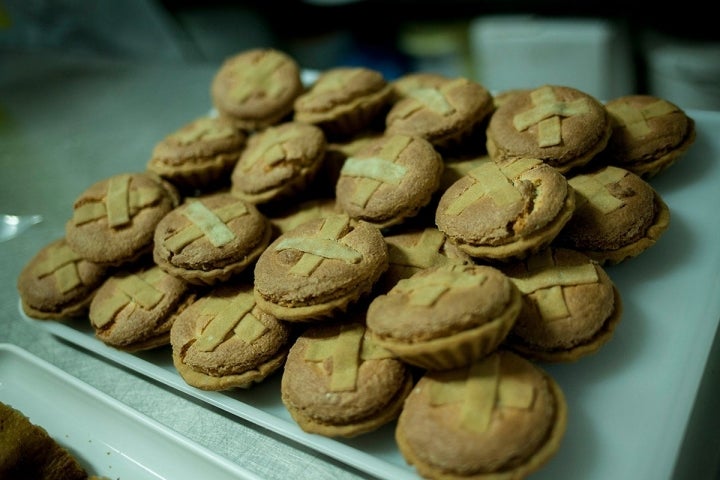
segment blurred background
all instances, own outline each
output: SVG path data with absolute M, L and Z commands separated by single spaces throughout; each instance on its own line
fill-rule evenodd
M 631 93 L 649 93 L 664 97 L 685 108 L 720 110 L 720 30 L 713 15 L 697 0 L 691 0 L 661 7 L 659 3 L 551 0 L 454 0 L 430 1 L 308 0 L 304 1 L 136 0 L 0 0 L 0 51 L 40 51 L 154 62 L 200 62 L 218 64 L 226 57 L 251 47 L 272 46 L 292 54 L 305 69 L 322 69 L 339 65 L 364 65 L 382 71 L 390 80 L 410 71 L 431 71 L 474 78 L 496 93 L 505 89 L 534 87 L 544 83 L 568 84 L 605 100 Z M 11 67 L 0 63 L 0 69 Z

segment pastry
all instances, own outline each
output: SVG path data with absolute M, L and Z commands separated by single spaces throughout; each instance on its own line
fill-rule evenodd
M 228 118 L 237 128 L 247 131 L 260 130 L 290 118 L 292 114 L 294 101 L 304 90 L 299 64 L 289 55 L 279 50 L 271 48 L 254 48 L 239 53 L 226 58 L 213 78 L 209 89 L 212 103 L 220 116 Z
M 310 322 L 328 319 L 339 313 L 368 293 L 388 267 L 388 251 L 383 236 L 378 228 L 366 222 L 353 222 L 346 214 L 337 214 L 308 221 L 281 235 L 272 242 L 256 261 L 254 272 L 254 292 L 257 303 L 260 308 L 282 320 L 302 322 Z
M 170 274 L 197 285 L 214 285 L 242 272 L 252 265 L 268 244 L 272 234 L 272 227 L 268 219 L 252 204 L 225 192 L 222 192 L 188 199 L 181 205 L 170 212 L 159 222 L 155 231 L 153 257 L 155 262 L 164 270 Z
M 378 346 L 367 334 L 362 321 L 344 320 L 310 327 L 301 334 L 291 348 L 283 372 L 281 383 L 281 399 L 290 414 L 303 431 L 330 437 L 353 437 L 376 430 L 396 419 L 413 384 L 413 377 L 407 366 L 386 350 Z
M 458 249 L 444 234 L 434 227 L 410 227 L 401 231 L 397 231 L 383 235 L 388 246 L 389 260 L 389 267 L 376 286 L 375 293 L 386 293 L 402 279 L 407 278 L 424 269 L 450 263 L 463 264 L 473 263 L 472 257 Z
M 522 479 L 539 470 L 559 451 L 567 426 L 567 404 L 561 388 L 549 374 L 525 358 L 509 351 L 499 350 L 470 365 L 452 370 L 426 372 L 419 380 L 406 400 L 395 429 L 395 437 L 399 450 L 407 462 L 424 478 L 461 480 L 466 479 L 481 480 Z
M 80 317 L 87 313 L 90 303 L 96 291 L 111 272 L 109 268 L 84 259 L 68 246 L 64 238 L 59 238 L 42 247 L 23 268 L 17 278 L 17 287 L 24 313 L 33 319 L 48 320 L 59 320 Z
M 320 126 L 330 140 L 351 137 L 370 127 L 375 120 L 382 117 L 390 103 L 392 92 L 391 86 L 380 71 L 364 67 L 334 67 L 321 72 L 315 82 L 302 94 L 294 102 L 294 120 Z
M 260 310 L 255 304 L 251 283 L 243 280 L 227 282 L 214 288 L 205 294 L 180 313 L 173 324 L 170 334 L 173 364 L 186 383 L 201 390 L 216 391 L 249 387 L 264 380 L 284 364 L 293 336 L 292 326 Z
M 367 328 L 373 340 L 407 363 L 429 370 L 444 370 L 465 366 L 492 352 L 500 345 L 511 330 L 522 307 L 521 293 L 508 277 L 498 269 L 485 265 L 467 265 L 445 264 L 424 269 L 399 282 L 385 294 L 376 295 L 370 303 L 367 313 Z
M 407 97 L 395 102 L 386 117 L 386 133 L 419 136 L 426 139 L 441 151 L 455 149 L 469 141 L 473 135 L 484 134 L 485 123 L 494 109 L 491 94 L 484 86 L 463 76 L 446 80 L 439 85 L 432 85 L 427 88 L 420 88 L 409 91 Z
M 438 188 L 443 168 L 443 159 L 431 144 L 423 138 L 403 135 L 386 135 L 369 144 L 357 153 L 345 160 L 336 184 L 336 201 L 340 209 L 356 220 L 363 220 L 376 226 L 381 229 L 402 223 L 407 219 L 414 216 L 429 203 Z
M 676 105 L 666 100 L 649 95 L 627 95 L 610 101 L 605 104 L 612 120 L 613 132 L 607 147 L 602 153 L 602 162 L 622 167 L 646 179 L 653 177 L 675 163 L 694 143 L 696 134 L 694 120 Z
M 438 229 L 447 235 L 460 249 L 481 262 L 502 262 L 524 257 L 549 245 L 573 215 L 575 204 L 574 192 L 563 175 L 556 169 L 537 159 L 531 158 L 519 158 L 500 165 L 487 158 L 444 191 L 438 203 L 435 218 Z
M 619 291 L 603 268 L 596 262 L 584 254 L 574 250 L 550 247 L 528 258 L 503 267 L 503 272 L 510 277 L 523 294 L 523 307 L 512 330 L 504 342 L 505 346 L 532 360 L 547 362 L 570 362 L 596 352 L 611 339 L 614 331 L 622 316 L 623 308 Z
M 305 190 L 320 168 L 325 154 L 326 140 L 323 131 L 316 126 L 297 122 L 286 122 L 255 133 L 249 137 L 247 144 L 231 174 L 231 194 L 256 205 L 293 197 Z
M 133 263 L 141 257 L 152 252 L 154 231 L 160 220 L 181 202 L 181 198 L 176 188 L 171 184 L 152 172 L 141 172 L 137 173 L 121 173 L 99 181 L 87 188 L 74 202 L 72 218 L 67 221 L 65 227 L 66 241 L 72 250 L 85 259 L 93 262 L 111 266 L 117 266 Z
M 540 87 L 514 93 L 511 97 L 498 106 L 490 118 L 486 132 L 486 144 L 488 153 L 497 163 L 504 163 L 514 158 L 521 157 L 537 158 L 554 167 L 562 173 L 585 166 L 606 147 L 612 131 L 610 119 L 605 106 L 592 96 L 573 87 L 554 85 L 545 85 Z
M 323 198 L 311 199 L 288 205 L 283 209 L 277 209 L 265 212 L 274 228 L 274 238 L 293 229 L 301 224 L 313 219 L 324 218 L 330 215 L 343 213 L 337 206 L 335 198 L 325 197 Z
M 656 243 L 669 226 L 670 220 L 670 210 L 660 195 L 650 184 L 639 176 L 623 168 L 614 166 L 606 166 L 594 171 L 570 177 L 568 182 L 576 192 L 577 204 L 572 218 L 565 226 L 554 241 L 556 245 L 581 251 L 603 265 L 617 264 L 625 260 L 636 256 Z
M 11 480 L 85 480 L 95 477 L 89 477 L 86 469 L 75 455 L 55 439 L 41 426 L 34 423 L 18 409 L 10 405 L 0 402 L 0 478 Z
M 246 134 L 225 118 L 209 115 L 196 118 L 163 138 L 155 145 L 146 168 L 166 179 L 185 193 L 210 192 L 226 188 L 229 184 L 230 173 L 238 160 L 246 142 Z
M 195 290 L 185 281 L 169 274 L 151 262 L 129 267 L 113 274 L 99 287 L 89 307 L 88 317 L 96 337 L 105 344 L 122 351 L 133 352 L 148 350 L 169 344 L 171 327 L 175 319 L 195 298 Z

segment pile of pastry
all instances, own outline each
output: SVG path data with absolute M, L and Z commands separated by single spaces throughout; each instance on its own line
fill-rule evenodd
M 682 157 L 695 140 L 694 121 L 675 104 L 649 95 L 632 95 L 603 102 L 571 86 L 549 85 L 494 94 L 472 79 L 417 72 L 389 81 L 380 72 L 364 67 L 336 67 L 305 80 L 297 61 L 277 49 L 253 49 L 230 57 L 219 67 L 209 88 L 214 109 L 158 140 L 143 172 L 119 172 L 90 186 L 70 205 L 65 234 L 38 252 L 17 278 L 25 314 L 38 320 L 89 321 L 99 340 L 122 351 L 135 352 L 170 345 L 174 366 L 187 384 L 205 390 L 249 388 L 273 374 L 281 376 L 280 400 L 305 432 L 334 437 L 359 436 L 394 421 L 398 450 L 423 478 L 470 478 L 494 473 L 520 479 L 540 468 L 559 449 L 566 427 L 567 407 L 561 388 L 539 365 L 543 362 L 571 362 L 593 353 L 609 340 L 622 315 L 622 299 L 605 268 L 632 259 L 652 246 L 669 226 L 670 210 L 649 182 Z

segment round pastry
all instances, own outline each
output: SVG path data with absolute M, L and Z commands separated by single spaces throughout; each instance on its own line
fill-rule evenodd
M 401 99 L 411 96 L 413 92 L 423 89 L 431 89 L 438 88 L 448 81 L 452 79 L 444 74 L 434 72 L 418 71 L 406 73 L 391 81 L 391 86 L 393 90 L 393 103 Z
M 285 364 L 281 382 L 281 398 L 289 413 L 303 431 L 331 437 L 353 437 L 372 431 L 396 419 L 413 385 L 413 378 L 407 366 L 386 350 L 380 347 L 367 335 L 364 325 L 360 321 L 345 320 L 307 328 L 297 339 L 291 348 Z
M 342 213 L 337 206 L 335 198 L 319 198 L 302 201 L 288 206 L 284 209 L 266 213 L 275 230 L 274 237 L 287 232 L 304 223 L 313 219 L 324 218 L 330 215 Z
M 513 328 L 503 344 L 529 359 L 547 362 L 570 362 L 596 352 L 609 341 L 622 315 L 623 308 L 619 291 L 601 266 L 584 254 L 574 250 L 550 247 L 528 258 L 502 268 L 503 272 L 510 277 L 523 294 L 523 307 Z
M 613 133 L 606 148 L 602 153 L 602 162 L 622 167 L 644 178 L 649 179 L 672 165 L 688 150 L 695 140 L 695 122 L 682 109 L 663 99 L 648 95 L 627 95 L 605 103 L 612 121 Z
M 44 480 L 102 480 L 100 476 L 90 476 L 84 465 L 83 459 L 65 446 L 66 440 L 51 435 L 43 426 L 35 423 L 21 411 L 9 404 L 0 402 L 0 453 L 0 473 L 5 480 L 21 479 Z
M 447 264 L 424 269 L 405 279 L 401 279 L 387 294 L 378 295 L 372 299 L 367 312 L 367 327 L 373 339 L 405 362 L 429 370 L 453 369 L 467 365 L 490 353 L 500 345 L 511 330 L 522 307 L 521 293 L 506 275 L 496 268 L 485 265 L 468 265 Z
M 668 228 L 670 220 L 670 211 L 658 192 L 646 181 L 636 174 L 620 167 L 607 166 L 597 170 L 569 178 L 568 182 L 576 192 L 577 204 L 573 217 L 565 226 L 556 239 L 555 244 L 580 251 L 603 265 L 612 265 L 636 256 L 653 245 Z
M 294 120 L 317 125 L 332 139 L 353 136 L 371 125 L 388 107 L 392 94 L 391 87 L 380 71 L 364 67 L 335 67 L 322 72 L 310 88 L 297 98 L 294 104 Z
M 445 371 L 428 371 L 419 379 L 406 401 L 395 428 L 395 437 L 399 450 L 407 462 L 424 478 L 463 480 L 499 480 L 524 479 L 547 463 L 558 451 L 567 427 L 567 404 L 562 390 L 552 377 L 530 361 L 510 351 L 499 350 L 469 366 Z
M 155 231 L 153 257 L 155 262 L 165 271 L 194 284 L 203 285 L 214 285 L 242 272 L 254 262 L 270 242 L 272 230 L 269 220 L 252 204 L 227 193 L 223 192 L 188 199 L 181 205 L 170 212 L 159 222 Z
M 96 337 L 105 344 L 124 351 L 133 352 L 148 350 L 169 344 L 171 327 L 178 313 L 184 310 L 195 298 L 195 292 L 188 283 L 165 272 L 156 265 L 148 262 L 114 273 L 99 287 L 90 305 L 88 315 Z
M 85 260 L 68 246 L 64 237 L 51 242 L 38 251 L 23 268 L 17 278 L 17 287 L 24 313 L 32 318 L 42 320 L 60 320 L 84 316 L 96 291 L 109 275 L 108 267 Z
M 259 309 L 255 304 L 251 283 L 242 281 L 231 281 L 216 287 L 198 299 L 178 315 L 172 326 L 170 334 L 173 364 L 186 383 L 201 390 L 218 391 L 234 388 L 247 388 L 263 380 L 283 366 L 292 340 L 292 327 Z
M 254 204 L 259 204 L 286 198 L 293 196 L 304 190 L 312 180 L 322 164 L 325 152 L 326 140 L 323 131 L 316 126 L 297 122 L 286 122 L 255 133 L 248 138 L 247 144 L 231 174 L 231 193 L 236 196 Z
M 489 91 L 479 83 L 462 77 L 447 80 L 438 85 L 431 85 L 427 87 L 410 90 L 407 97 L 395 102 L 386 117 L 386 133 L 419 136 L 427 140 L 440 150 L 447 150 L 460 146 L 478 132 L 484 133 L 485 123 L 494 109 L 492 97 Z
M 399 232 L 388 233 L 384 236 L 388 247 L 389 259 L 389 267 L 376 286 L 375 291 L 379 293 L 386 293 L 401 280 L 410 277 L 421 270 L 450 263 L 463 264 L 472 263 L 472 258 L 460 250 L 448 240 L 446 236 L 435 227 L 411 227 Z
M 168 180 L 182 191 L 190 193 L 218 190 L 228 184 L 230 173 L 237 162 L 246 140 L 246 134 L 226 119 L 216 116 L 204 116 L 195 119 L 165 137 L 156 144 L 146 168 Z
M 573 215 L 575 204 L 574 194 L 565 177 L 554 168 L 535 158 L 519 158 L 500 165 L 486 158 L 476 167 L 444 191 L 438 203 L 435 215 L 436 224 L 459 248 L 474 258 L 490 262 L 496 261 L 500 262 L 520 258 L 540 250 L 550 244 Z
M 540 159 L 564 173 L 568 172 L 572 169 L 584 166 L 606 147 L 612 131 L 609 115 L 603 104 L 590 95 L 572 87 L 553 85 L 545 85 L 535 89 L 517 92 L 499 106 L 491 116 L 486 132 L 488 153 L 499 164 L 518 157 L 528 157 Z
M 345 160 L 336 184 L 336 200 L 339 207 L 353 219 L 366 221 L 381 229 L 398 224 L 415 215 L 429 203 L 438 187 L 443 168 L 443 159 L 430 143 L 423 138 L 403 135 L 387 135 L 371 143 L 354 155 Z
M 220 116 L 229 118 L 237 128 L 248 131 L 262 129 L 280 122 L 291 116 L 295 99 L 303 92 L 300 67 L 294 59 L 282 51 L 270 48 L 258 48 L 244 51 L 226 59 L 213 77 L 210 89 L 212 103 Z
M 388 255 L 386 243 L 379 229 L 366 222 L 353 222 L 346 214 L 337 214 L 308 221 L 281 235 L 271 243 L 258 259 L 254 271 L 254 290 L 257 303 L 262 309 L 282 320 L 308 322 L 327 319 L 342 311 L 368 293 L 388 267 Z
M 114 266 L 132 263 L 142 256 L 151 252 L 153 247 L 153 236 L 156 226 L 163 217 L 180 203 L 181 199 L 176 188 L 158 175 L 151 172 L 117 174 L 93 184 L 76 199 L 73 205 L 73 216 L 65 225 L 66 241 L 70 248 L 85 259 L 97 263 Z

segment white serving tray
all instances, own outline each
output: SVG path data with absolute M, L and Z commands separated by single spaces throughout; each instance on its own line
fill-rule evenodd
M 720 112 L 687 111 L 697 124 L 697 140 L 688 153 L 668 170 L 650 181 L 671 209 L 671 225 L 657 243 L 637 257 L 606 269 L 620 290 L 625 312 L 612 340 L 597 353 L 570 364 L 542 365 L 559 383 L 568 399 L 568 428 L 559 451 L 532 479 L 622 480 L 659 480 L 671 478 L 720 318 L 720 174 Z M 87 321 L 55 322 L 30 320 L 20 312 L 23 317 L 63 339 L 210 404 L 383 480 L 418 479 L 415 470 L 407 465 L 394 443 L 394 423 L 355 439 L 339 440 L 303 433 L 292 420 L 280 400 L 278 374 L 248 391 L 206 392 L 187 386 L 172 365 L 169 347 L 140 354 L 128 354 L 108 347 L 95 339 Z
M 210 478 L 214 480 L 261 480 L 256 475 L 219 456 L 77 379 L 63 371 L 17 346 L 3 343 L 0 347 L 0 401 L 20 411 L 34 424 L 42 427 L 60 444 L 69 450 L 91 474 L 118 479 L 148 480 L 188 478 Z

